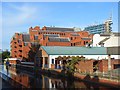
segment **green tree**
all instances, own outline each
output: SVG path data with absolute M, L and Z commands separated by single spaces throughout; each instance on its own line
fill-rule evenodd
M 34 59 L 36 54 L 40 47 L 40 45 L 38 44 L 36 45 L 32 45 L 30 48 L 30 50 L 28 54 L 28 58 L 27 61 L 32 62 L 34 62 Z
M 72 60 L 68 61 L 66 65 L 67 69 L 68 68 L 67 72 L 69 75 L 73 75 L 75 71 L 77 68 L 76 67 L 76 63 L 77 65 L 79 61 L 84 60 L 85 60 L 85 57 L 81 56 L 83 57 L 76 56 L 78 57 L 74 57 L 73 55 Z
M 7 49 L 6 51 L 3 51 L 2 54 L 2 59 L 5 59 L 10 57 L 10 53 Z
M 6 51 L 3 51 L 2 54 L 2 62 L 4 62 L 4 58 L 5 59 L 10 57 L 10 53 L 7 49 Z

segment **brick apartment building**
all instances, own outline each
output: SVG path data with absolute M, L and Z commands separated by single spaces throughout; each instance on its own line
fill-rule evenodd
M 53 27 L 49 27 L 43 26 L 45 27 L 41 28 L 38 26 L 34 27 L 30 27 L 29 29 L 29 33 L 15 33 L 14 37 L 13 35 L 10 45 L 11 43 L 11 57 L 14 58 L 18 58 L 22 59 L 24 58 L 28 58 L 28 54 L 30 50 L 31 47 L 34 46 L 40 45 L 43 46 L 84 46 L 92 40 L 93 35 L 88 33 L 87 31 L 75 31 L 75 29 L 73 28 L 65 28 Z

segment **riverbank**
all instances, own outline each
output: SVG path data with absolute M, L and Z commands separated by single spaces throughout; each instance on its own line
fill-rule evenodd
M 120 81 L 118 80 L 114 80 L 106 78 L 103 78 L 102 76 L 102 78 L 96 75 L 92 76 L 88 74 L 84 75 L 79 73 L 74 73 L 73 77 L 70 77 L 76 79 L 76 80 L 80 80 L 86 82 L 97 84 L 105 85 L 106 86 L 110 86 L 112 89 L 112 87 L 115 88 L 120 88 Z M 55 69 L 40 69 L 37 71 L 41 74 L 42 73 L 43 74 L 50 75 L 54 75 L 58 77 L 61 77 L 68 78 L 68 75 L 66 74 L 67 73 L 61 70 Z M 23 65 L 25 66 L 21 65 L 17 65 L 17 68 L 27 70 L 31 72 L 34 72 L 36 69 L 32 66 L 31 66 Z
M 90 76 L 89 74 L 85 75 L 83 75 L 79 73 L 74 73 L 74 76 L 71 78 L 75 78 L 74 79 L 82 81 L 91 83 L 96 84 L 100 84 L 106 86 L 110 86 L 112 88 L 120 88 L 120 81 L 118 80 L 112 80 L 105 78 L 101 78 L 96 75 L 94 76 Z M 50 75 L 50 74 L 54 75 L 58 77 L 63 77 L 67 78 L 69 76 L 67 75 L 66 74 L 66 73 L 60 70 L 53 70 L 47 69 L 43 69 L 39 72 L 46 74 Z

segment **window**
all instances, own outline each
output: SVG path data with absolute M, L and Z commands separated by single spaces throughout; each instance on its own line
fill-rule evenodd
M 22 55 L 19 55 L 19 57 L 22 57 Z
M 104 47 L 104 43 L 103 44 L 102 42 L 101 47 Z
M 21 52 L 22 52 L 22 50 L 18 50 Z
M 19 47 L 22 47 L 22 45 L 19 45 Z
M 38 36 L 36 34 L 34 37 L 34 40 L 38 40 Z
M 88 42 L 89 41 L 86 41 L 86 45 Z
M 45 57 L 45 64 L 48 64 L 48 59 L 49 58 Z
M 18 40 L 18 43 L 20 43 L 20 40 Z
M 84 42 L 84 46 L 86 44 L 85 40 Z
M 54 64 L 54 59 L 52 59 L 52 64 Z
M 28 44 L 29 43 L 24 43 L 24 46 L 27 46 Z
M 75 42 L 74 45 L 75 47 Z

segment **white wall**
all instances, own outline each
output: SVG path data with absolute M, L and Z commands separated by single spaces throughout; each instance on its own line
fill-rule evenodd
M 49 59 L 48 57 L 49 61 L 49 68 L 51 68 L 52 60 L 53 58 L 54 60 L 54 65 L 55 63 L 55 58 L 57 58 L 59 56 L 63 57 L 64 56 L 83 56 L 88 59 L 105 59 L 106 58 L 107 60 L 107 55 L 49 55 Z
M 93 37 L 93 47 L 100 47 L 102 46 L 98 44 L 99 42 L 106 38 L 110 38 L 104 42 L 104 44 L 105 42 L 104 47 L 111 47 L 116 46 L 120 46 L 118 42 L 119 40 L 120 42 L 120 37 L 112 35 L 110 36 L 100 36 L 99 34 L 95 34 Z
M 120 42 L 120 37 L 117 37 L 111 36 L 110 39 L 109 39 L 106 41 L 105 42 L 104 47 L 111 47 L 116 46 L 120 46 L 118 42 L 119 40 Z
M 49 68 L 51 68 L 52 60 L 53 58 L 54 60 L 54 65 L 55 63 L 55 58 L 57 58 L 59 56 L 63 57 L 64 56 L 83 56 L 88 59 L 94 59 L 99 60 L 104 59 L 108 59 L 108 55 L 49 55 L 48 62 L 49 60 Z M 111 58 L 120 59 L 120 55 L 111 55 Z
M 102 46 L 98 44 L 99 42 L 108 37 L 102 37 L 98 34 L 95 34 L 93 37 L 93 47 L 100 47 Z

